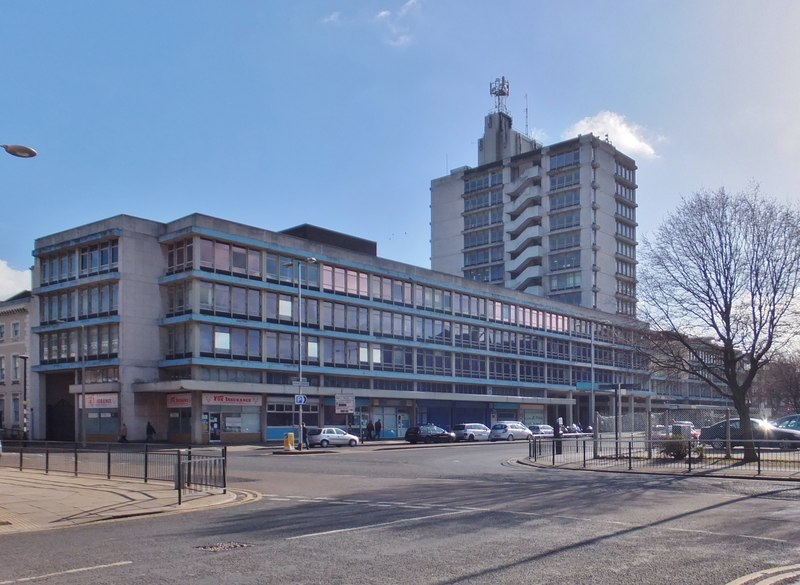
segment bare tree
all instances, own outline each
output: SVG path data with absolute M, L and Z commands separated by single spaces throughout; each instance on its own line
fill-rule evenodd
M 775 418 L 788 412 L 800 412 L 800 353 L 794 351 L 793 353 L 782 355 L 766 366 L 759 375 L 754 386 L 756 395 L 772 410 Z
M 685 199 L 658 229 L 652 241 L 645 239 L 640 283 L 641 313 L 650 326 L 651 360 L 656 368 L 675 370 L 702 379 L 723 396 L 731 399 L 740 417 L 744 436 L 750 438 L 745 447 L 745 460 L 755 460 L 757 456 L 753 443 L 748 394 L 759 371 L 797 334 L 794 307 L 800 281 L 800 215 L 797 211 L 762 197 L 755 186 L 745 192 L 731 195 L 722 188 L 716 191 L 700 191 Z

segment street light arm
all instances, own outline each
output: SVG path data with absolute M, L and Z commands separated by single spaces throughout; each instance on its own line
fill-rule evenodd
M 17 157 L 24 158 L 32 158 L 37 156 L 37 152 L 32 148 L 26 146 L 20 145 L 0 145 L 0 148 L 3 148 L 7 153 Z

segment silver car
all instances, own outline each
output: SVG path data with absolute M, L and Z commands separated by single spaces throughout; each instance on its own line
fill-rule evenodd
M 464 440 L 469 442 L 474 441 L 483 441 L 489 439 L 490 429 L 486 425 L 479 423 L 462 423 L 454 425 L 452 429 L 455 435 L 455 440 L 458 441 Z
M 490 441 L 504 440 L 511 441 L 518 439 L 528 439 L 533 433 L 529 428 L 519 421 L 499 421 L 491 427 L 489 438 Z
M 323 448 L 333 445 L 340 446 L 347 445 L 354 447 L 359 444 L 359 439 L 354 435 L 346 433 L 343 429 L 332 427 L 317 428 L 309 429 L 307 434 L 309 446 L 319 446 Z
M 534 436 L 540 436 L 550 437 L 554 436 L 554 429 L 552 426 L 544 424 L 537 425 L 531 425 L 529 428 Z

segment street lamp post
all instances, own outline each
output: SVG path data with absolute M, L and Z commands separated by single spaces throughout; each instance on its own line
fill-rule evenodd
M 7 153 L 17 157 L 24 158 L 31 158 L 36 156 L 37 152 L 33 149 L 29 147 L 20 145 L 0 145 L 0 148 L 3 148 Z
M 29 355 L 23 354 L 16 357 L 23 361 L 23 436 L 22 434 L 23 441 L 27 441 L 28 437 L 28 410 L 27 387 L 27 366 Z
M 302 297 L 302 268 L 305 263 L 315 263 L 318 261 L 313 257 L 308 257 L 303 260 L 298 260 L 297 269 L 298 308 L 297 314 L 298 326 L 298 373 L 297 388 L 303 388 L 302 362 L 303 344 L 302 338 L 303 336 L 302 325 L 303 312 Z M 298 450 L 302 451 L 303 444 L 302 411 L 303 404 L 298 404 Z M 284 266 L 293 266 L 293 263 L 288 263 Z

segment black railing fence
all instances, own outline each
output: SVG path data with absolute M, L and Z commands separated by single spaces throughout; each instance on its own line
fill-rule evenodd
M 755 460 L 745 461 L 745 451 L 741 446 L 730 449 L 714 449 L 695 440 L 670 439 L 650 440 L 643 438 L 630 438 L 619 440 L 611 438 L 594 438 L 589 436 L 556 439 L 552 437 L 532 437 L 528 446 L 528 458 L 541 465 L 617 470 L 661 472 L 684 474 L 700 474 L 713 472 L 717 475 L 739 475 L 743 473 L 757 475 L 773 475 L 783 479 L 800 480 L 800 442 L 796 446 L 776 445 L 774 441 L 753 441 L 756 452 Z
M 185 495 L 194 494 L 226 492 L 227 448 L 177 448 L 168 445 L 132 444 L 91 444 L 84 448 L 75 443 L 66 443 L 8 440 L 3 442 L 3 451 L 0 455 L 0 466 L 29 470 L 36 470 L 44 473 L 57 472 L 84 475 L 102 476 L 108 479 L 116 478 L 147 481 L 160 481 L 173 483 L 177 492 L 179 505 Z

